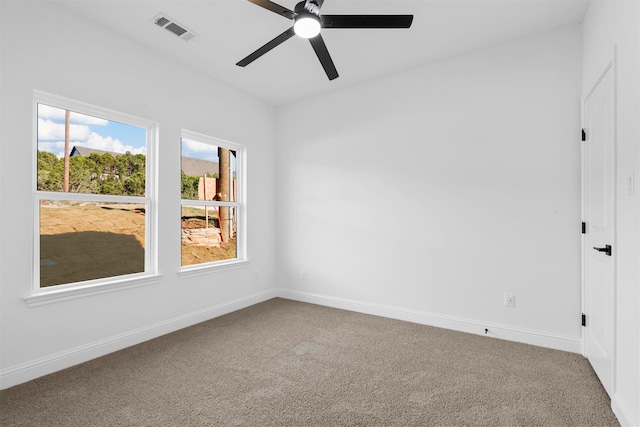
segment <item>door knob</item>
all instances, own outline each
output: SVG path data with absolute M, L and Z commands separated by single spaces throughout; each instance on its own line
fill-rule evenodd
M 603 248 L 593 247 L 593 249 L 599 251 L 599 252 L 603 252 L 608 256 L 612 256 L 612 249 L 611 245 L 605 245 L 605 247 Z

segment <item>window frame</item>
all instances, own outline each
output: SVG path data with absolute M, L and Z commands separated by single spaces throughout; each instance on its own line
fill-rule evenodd
M 29 306 L 33 306 L 91 295 L 158 283 L 161 277 L 158 273 L 157 226 L 157 184 L 158 178 L 157 169 L 158 123 L 153 121 L 101 107 L 40 91 L 34 89 L 33 100 L 32 159 L 33 226 L 32 278 L 30 291 L 24 299 Z M 146 129 L 145 180 L 145 196 L 123 196 L 81 193 L 73 193 L 38 191 L 38 103 L 50 106 Z M 130 203 L 145 204 L 145 240 L 144 271 L 136 273 L 49 286 L 40 288 L 40 205 L 42 200 Z
M 178 276 L 183 278 L 206 274 L 210 272 L 244 267 L 249 261 L 247 255 L 247 240 L 246 183 L 247 179 L 246 170 L 247 148 L 243 145 L 222 139 L 183 129 L 181 133 L 179 150 L 180 158 L 182 162 L 182 140 L 185 139 L 218 147 L 226 148 L 236 152 L 236 202 L 231 202 L 182 199 L 181 194 L 179 210 L 181 216 L 183 206 L 205 206 L 230 207 L 235 208 L 236 216 L 236 258 L 184 266 L 180 260 Z M 180 238 L 180 252 L 182 255 L 182 243 Z

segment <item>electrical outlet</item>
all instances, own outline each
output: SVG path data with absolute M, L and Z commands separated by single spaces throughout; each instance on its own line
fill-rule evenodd
M 256 282 L 259 280 L 259 276 L 257 272 L 254 272 L 253 275 L 253 281 L 257 281 Z
M 307 274 L 306 270 L 303 270 L 301 273 L 301 278 L 302 280 L 306 280 L 307 276 Z
M 504 306 L 507 307 L 515 307 L 515 298 L 514 294 L 505 293 L 504 296 Z

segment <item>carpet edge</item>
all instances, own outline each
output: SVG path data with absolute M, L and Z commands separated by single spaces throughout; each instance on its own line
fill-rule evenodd
M 562 335 L 529 329 L 513 327 L 499 324 L 443 315 L 362 301 L 317 294 L 294 290 L 280 288 L 276 291 L 278 297 L 296 301 L 309 303 L 400 320 L 479 335 L 486 335 L 490 337 L 575 353 L 582 354 L 582 338 Z M 490 330 L 488 334 L 484 334 L 486 329 Z

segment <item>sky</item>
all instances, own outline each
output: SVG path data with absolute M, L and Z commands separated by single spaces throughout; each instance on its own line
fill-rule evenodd
M 75 146 L 86 147 L 119 153 L 131 152 L 133 154 L 146 154 L 146 129 L 113 121 L 107 120 L 74 112 L 70 114 L 70 138 L 69 146 L 70 150 Z M 64 157 L 65 121 L 65 110 L 43 104 L 38 104 L 38 150 L 51 152 L 60 157 Z
M 219 162 L 218 151 L 218 146 L 212 144 L 195 141 L 184 138 L 182 138 L 181 151 L 182 149 L 182 156 L 189 157 L 215 162 Z M 230 156 L 230 167 L 233 174 L 235 174 L 237 165 L 237 160 L 235 154 Z
M 86 147 L 96 149 L 118 153 L 146 154 L 146 129 L 79 113 L 72 111 L 70 115 L 70 135 L 69 149 L 72 150 L 74 146 Z M 60 158 L 64 157 L 65 119 L 65 110 L 43 104 L 38 104 L 38 150 L 51 152 Z M 182 138 L 182 155 L 209 161 L 218 162 L 218 146 Z M 235 170 L 235 156 L 232 156 L 232 169 Z
M 218 147 L 213 145 L 182 138 L 182 156 L 190 157 L 214 162 L 219 162 L 218 153 Z

